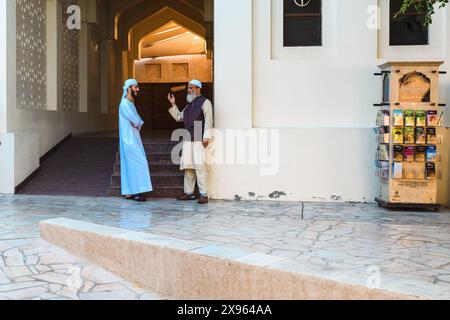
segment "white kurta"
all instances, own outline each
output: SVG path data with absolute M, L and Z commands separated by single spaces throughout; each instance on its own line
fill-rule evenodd
M 120 151 L 121 163 L 121 183 L 122 195 L 132 195 L 149 192 L 153 191 L 150 175 L 148 162 L 143 144 L 140 135 L 139 129 L 134 128 L 132 124 L 141 129 L 144 123 L 138 114 L 136 108 L 132 102 L 127 99 L 123 99 L 120 105 L 119 110 Z
M 206 150 L 202 142 L 197 142 L 185 141 L 183 144 L 183 150 L 181 160 L 181 170 L 206 170 Z M 202 109 L 205 117 L 204 140 L 211 140 L 211 133 L 210 131 L 213 127 L 213 109 L 211 101 L 207 100 L 203 103 Z M 184 110 L 180 112 L 177 106 L 174 106 L 168 111 L 177 122 L 183 122 L 183 118 Z

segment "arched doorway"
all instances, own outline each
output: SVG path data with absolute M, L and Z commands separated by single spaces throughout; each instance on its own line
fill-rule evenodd
M 168 113 L 167 93 L 172 92 L 176 97 L 181 109 L 186 103 L 186 83 L 194 78 L 203 82 L 203 93 L 208 99 L 213 100 L 213 68 L 212 59 L 208 59 L 206 45 L 206 40 L 175 21 L 170 21 L 143 37 L 139 42 L 139 60 L 133 60 L 133 74 L 140 84 L 141 94 L 136 104 L 146 124 L 145 136 L 152 132 L 171 131 L 181 126 L 173 120 Z
M 213 2 L 206 0 L 157 0 L 153 1 L 144 1 L 120 13 L 115 19 L 115 66 L 114 73 L 116 77 L 117 93 L 127 78 L 136 78 L 140 86 L 140 95 L 135 103 L 139 113 L 145 122 L 145 126 L 141 132 L 151 172 L 154 191 L 149 197 L 175 197 L 183 192 L 183 174 L 171 160 L 171 151 L 177 143 L 170 141 L 171 133 L 180 126 L 170 115 L 168 111 L 170 105 L 166 98 L 169 92 L 175 93 L 180 110 L 186 106 L 186 84 L 194 78 L 203 82 L 203 94 L 213 102 L 213 32 L 212 9 L 208 18 L 205 4 Z M 117 160 L 108 195 L 120 195 L 120 164 Z
M 136 104 L 146 124 L 143 136 L 150 136 L 156 132 L 165 131 L 167 137 L 169 132 L 180 127 L 170 116 L 167 111 L 168 107 L 167 94 L 172 91 L 177 98 L 179 107 L 183 108 L 186 104 L 185 84 L 192 79 L 198 79 L 204 83 L 204 95 L 213 101 L 213 80 L 212 25 L 207 22 L 204 13 L 200 9 L 199 2 L 191 1 L 190 7 L 186 7 L 187 1 L 156 1 L 151 3 L 142 3 L 130 11 L 123 12 L 118 19 L 116 28 L 121 66 L 119 71 L 122 76 L 122 81 L 128 78 L 136 78 L 140 84 L 141 90 L 141 95 Z

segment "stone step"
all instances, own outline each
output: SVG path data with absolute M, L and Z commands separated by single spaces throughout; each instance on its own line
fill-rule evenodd
M 151 174 L 151 178 L 154 189 L 155 188 L 166 186 L 168 187 L 175 186 L 184 186 L 184 175 L 181 171 L 176 173 L 157 173 Z M 121 176 L 117 174 L 113 174 L 111 177 L 111 187 L 117 187 L 121 186 Z
M 148 141 L 144 140 L 143 143 L 149 165 L 154 192 L 145 195 L 149 198 L 175 198 L 179 196 L 183 193 L 184 179 L 184 174 L 179 170 L 179 165 L 173 164 L 172 159 L 172 149 L 180 142 L 175 142 L 164 140 L 156 140 Z M 116 160 L 113 169 L 113 174 L 111 177 L 111 183 L 108 192 L 108 196 L 117 197 L 121 196 L 121 176 L 120 152 L 116 152 Z
M 179 142 L 175 142 L 157 141 L 152 141 L 150 142 L 143 142 L 144 148 L 145 149 L 146 153 L 159 152 L 171 153 L 173 149 Z
M 172 157 L 170 152 L 153 152 L 149 153 L 146 153 L 147 158 L 149 162 L 149 163 L 160 162 L 170 162 L 172 161 Z M 117 153 L 116 156 L 116 163 L 120 163 L 120 153 Z
M 149 168 L 151 173 L 173 173 L 180 172 L 180 166 L 176 165 L 171 162 L 163 161 L 159 162 L 154 162 L 149 164 Z M 119 175 L 120 175 L 121 166 L 119 161 L 114 166 L 114 174 Z
M 160 140 L 155 140 L 143 138 L 142 141 L 144 145 L 175 145 L 179 143 L 181 142 L 179 141 L 164 140 L 158 139 Z
M 153 192 L 144 194 L 147 198 L 152 199 L 175 199 L 181 195 L 183 194 L 183 186 L 165 186 L 161 187 L 157 187 Z M 114 187 L 110 187 L 108 191 L 108 196 L 111 197 L 121 197 L 121 190 L 120 186 L 116 186 Z

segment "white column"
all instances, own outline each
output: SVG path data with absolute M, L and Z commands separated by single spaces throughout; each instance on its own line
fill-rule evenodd
M 8 31 L 7 24 L 7 10 L 6 12 L 7 3 L 5 0 L 1 0 L 0 3 L 0 133 L 6 133 L 7 124 L 6 126 L 7 118 L 7 81 L 7 67 L 8 63 L 7 58 L 7 35 Z
M 0 132 L 14 131 L 14 114 L 16 106 L 16 0 L 0 0 Z
M 252 0 L 215 0 L 214 7 L 215 16 L 214 25 L 214 36 L 215 110 L 215 126 L 218 128 L 252 128 L 253 124 L 253 72 L 252 63 L 253 59 L 252 54 L 252 28 L 253 23 L 252 10 Z
M 62 36 L 61 30 L 62 20 L 62 9 L 58 0 L 47 0 L 47 110 L 57 111 L 62 101 L 62 89 L 61 85 L 62 75 L 61 54 Z
M 14 133 L 10 133 L 14 130 L 14 114 L 16 106 L 16 23 L 15 19 L 16 15 L 16 0 L 0 0 L 0 193 L 14 193 L 14 189 L 15 185 L 14 180 L 14 159 L 15 155 L 14 148 Z

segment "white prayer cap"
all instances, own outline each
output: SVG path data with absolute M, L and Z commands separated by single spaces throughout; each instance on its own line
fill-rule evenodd
M 129 87 L 134 86 L 138 86 L 138 84 L 137 80 L 133 79 L 128 79 L 127 81 L 126 79 L 123 89 L 123 94 L 122 99 L 124 99 L 127 95 L 127 91 Z
M 198 80 L 192 80 L 188 83 L 194 85 L 201 89 L 202 87 L 202 83 Z

